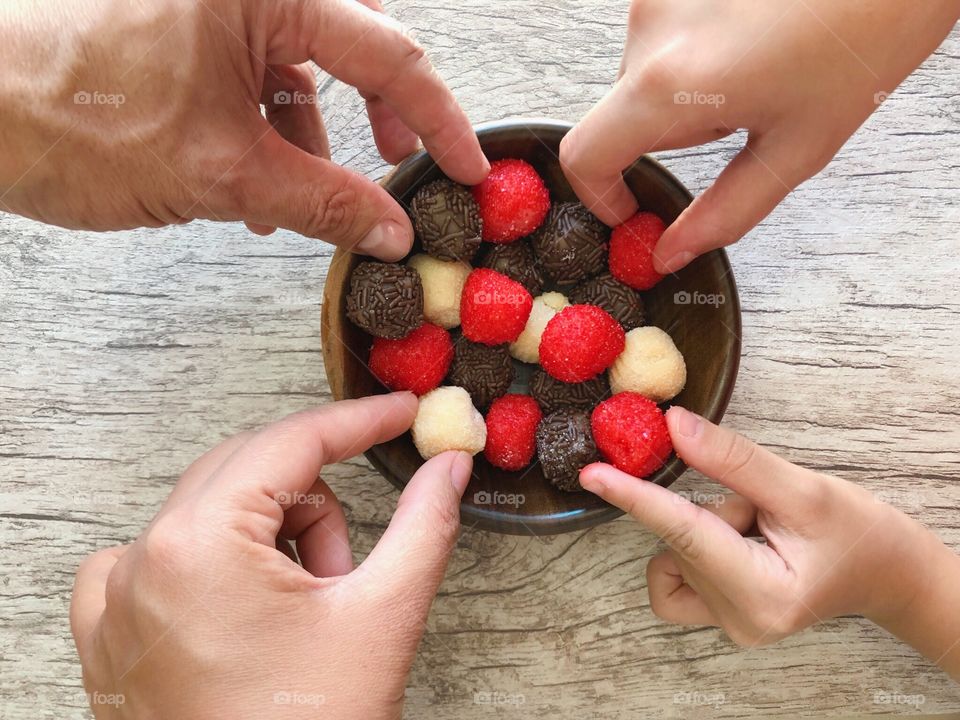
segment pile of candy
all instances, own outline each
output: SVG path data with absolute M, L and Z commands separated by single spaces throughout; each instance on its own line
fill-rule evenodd
M 666 225 L 655 214 L 640 212 L 612 232 L 578 202 L 551 202 L 550 192 L 536 170 L 524 160 L 508 159 L 494 162 L 487 180 L 470 189 L 443 178 L 422 186 L 411 200 L 410 209 L 421 252 L 402 263 L 360 262 L 353 271 L 347 301 L 347 317 L 374 338 L 369 358 L 370 371 L 390 390 L 411 390 L 422 397 L 412 432 L 415 445 L 425 459 L 451 449 L 483 454 L 491 464 L 508 471 L 523 471 L 538 456 L 545 476 L 561 490 L 580 491 L 578 473 L 584 465 L 603 459 L 641 478 L 661 467 L 673 451 L 662 411 L 657 405 L 676 396 L 686 384 L 686 363 L 667 332 L 646 324 L 642 294 L 662 278 L 653 268 L 653 250 Z M 526 393 L 511 392 L 519 362 L 535 365 Z

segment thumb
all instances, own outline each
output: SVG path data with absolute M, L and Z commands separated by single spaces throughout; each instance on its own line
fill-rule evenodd
M 238 218 L 257 226 L 281 227 L 386 261 L 396 261 L 405 255 L 412 246 L 413 232 L 409 217 L 388 192 L 372 181 L 333 162 L 298 149 L 271 130 L 245 162 L 248 166 L 232 198 Z
M 456 543 L 460 526 L 459 502 L 471 477 L 473 458 L 465 452 L 445 452 L 426 462 L 412 478 L 401 495 L 396 512 L 383 536 L 368 557 L 351 577 L 369 581 L 392 597 L 405 596 L 412 606 L 425 616 L 441 582 L 451 553 Z
M 806 508 L 819 491 L 819 474 L 795 465 L 731 430 L 717 425 L 679 406 L 673 406 L 666 412 L 668 427 L 675 450 L 686 464 L 744 497 L 759 508 L 787 516 L 794 511 Z
M 803 159 L 795 154 L 803 146 L 795 142 L 782 142 L 767 135 L 751 137 L 745 146 L 722 172 L 713 185 L 697 198 L 664 232 L 654 252 L 655 268 L 663 274 L 676 272 L 707 251 L 734 244 L 772 212 L 783 199 L 804 179 L 795 168 Z

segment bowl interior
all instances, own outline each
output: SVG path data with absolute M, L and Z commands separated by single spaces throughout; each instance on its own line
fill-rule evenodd
M 668 404 L 679 404 L 714 421 L 720 421 L 732 393 L 740 356 L 740 311 L 734 279 L 725 252 L 713 250 L 644 294 L 648 322 L 668 332 L 685 358 L 689 374 L 686 388 Z M 548 534 L 583 529 L 614 518 L 622 513 L 588 492 L 568 493 L 555 490 L 544 477 L 537 462 L 522 472 L 507 472 L 491 466 L 480 454 L 476 459 L 474 474 L 461 505 L 464 526 L 515 534 Z M 386 392 L 365 366 L 372 340 L 345 318 L 345 302 L 350 273 L 361 258 L 338 250 L 332 261 L 326 283 L 322 313 L 322 340 L 326 372 L 336 400 Z M 570 126 L 564 123 L 509 121 L 480 127 L 477 134 L 488 159 L 521 158 L 531 163 L 546 181 L 554 201 L 577 200 L 561 170 L 557 156 L 560 142 Z M 691 201 L 690 193 L 658 163 L 646 157 L 636 162 L 624 175 L 642 209 L 656 213 L 669 225 Z M 395 486 L 402 488 L 423 462 L 408 433 L 366 452 L 373 466 Z M 440 170 L 424 151 L 409 158 L 384 180 L 384 186 L 406 207 L 419 186 L 443 176 Z M 687 468 L 675 455 L 648 480 L 667 487 Z M 528 372 L 522 367 L 512 391 L 525 391 Z

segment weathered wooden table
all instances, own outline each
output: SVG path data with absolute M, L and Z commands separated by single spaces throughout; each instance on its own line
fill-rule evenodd
M 14 720 L 87 717 L 66 616 L 74 570 L 81 558 L 98 548 L 132 540 L 156 511 L 185 465 L 224 436 L 329 399 L 320 353 L 319 304 L 330 248 L 287 233 L 263 240 L 238 227 L 209 224 L 109 235 L 68 232 L 0 215 L 0 716 Z M 960 547 L 960 420 L 958 227 L 960 223 L 960 32 L 956 34 L 882 107 L 823 174 L 805 185 L 731 254 L 744 305 L 743 364 L 727 423 L 794 461 L 859 482 L 937 530 L 947 542 Z M 882 702 L 896 694 L 923 697 L 922 711 L 960 710 L 957 689 L 938 670 L 880 630 L 859 619 L 836 619 L 766 649 L 740 650 L 715 629 L 678 628 L 660 623 L 649 610 L 643 570 L 658 542 L 634 523 L 624 519 L 589 531 L 543 539 L 465 532 L 436 603 L 410 683 L 408 715 L 419 718 L 484 718 L 493 710 L 538 718 L 751 716 L 909 711 L 914 707 Z M 396 0 L 389 9 L 417 34 L 475 122 L 515 115 L 575 120 L 605 91 L 618 65 L 627 8 L 598 1 L 559 0 L 548 8 L 521 0 L 430 3 Z M 330 469 L 326 476 L 347 507 L 358 557 L 369 551 L 390 517 L 398 494 L 360 459 Z M 374 177 L 384 173 L 354 91 L 324 81 L 322 94 L 336 159 Z M 740 136 L 708 147 L 662 154 L 662 160 L 696 192 L 706 187 L 743 140 Z M 689 473 L 679 488 L 716 491 L 705 479 Z

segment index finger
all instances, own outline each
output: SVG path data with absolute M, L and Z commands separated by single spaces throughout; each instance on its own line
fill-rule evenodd
M 211 477 L 209 491 L 227 501 L 242 502 L 264 497 L 278 501 L 285 511 L 296 497 L 310 489 L 318 477 L 324 465 L 348 459 L 379 443 L 392 439 L 410 428 L 419 405 L 413 393 L 401 392 L 338 402 L 292 415 L 263 429 L 235 451 Z
M 636 478 L 603 463 L 596 463 L 581 470 L 580 480 L 583 487 L 623 510 L 664 540 L 671 549 L 705 575 L 712 578 L 725 578 L 725 582 L 747 579 L 753 549 L 747 543 L 753 542 L 745 539 L 732 527 L 715 514 L 692 503 L 682 496 L 655 484 Z
M 469 185 L 477 184 L 485 178 L 489 167 L 469 120 L 418 44 L 404 32 L 397 22 L 359 3 L 345 0 L 288 0 L 280 4 L 288 10 L 273 13 L 275 24 L 267 53 L 268 63 L 296 64 L 311 59 L 333 76 L 366 94 L 379 96 L 394 110 L 406 126 L 420 137 L 426 149 L 445 173 L 454 180 Z

